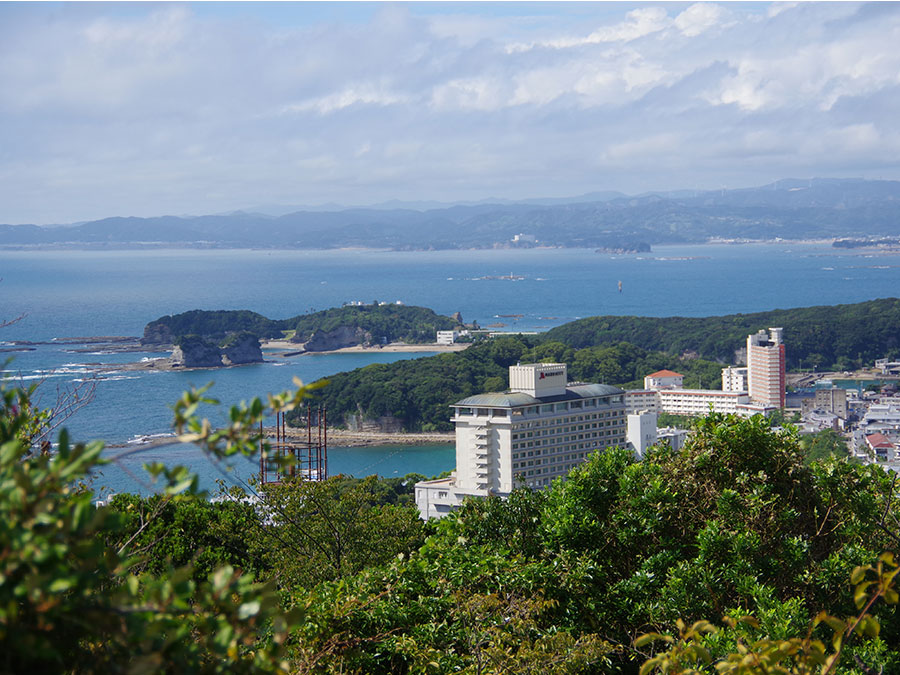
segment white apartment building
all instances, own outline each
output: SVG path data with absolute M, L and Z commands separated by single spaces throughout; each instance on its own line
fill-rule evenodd
M 859 432 L 863 434 L 880 433 L 900 441 L 900 404 L 894 403 L 877 403 L 869 406 L 863 418 L 858 425 Z
M 660 409 L 660 402 L 657 390 L 627 390 L 625 393 L 625 402 L 627 414 L 633 414 L 643 411 L 659 413 L 660 412 L 665 412 Z
M 660 400 L 660 410 L 667 413 L 694 417 L 707 415 L 711 412 L 727 414 L 743 414 L 745 407 L 751 402 L 747 392 L 689 389 L 664 389 L 657 392 Z
M 456 433 L 456 469 L 449 478 L 417 483 L 415 487 L 416 502 L 423 519 L 441 517 L 460 506 L 466 497 L 505 496 L 522 484 L 541 489 L 580 464 L 595 450 L 625 445 L 625 415 L 624 390 L 601 384 L 568 383 L 566 364 L 524 364 L 510 367 L 510 389 L 506 392 L 474 395 L 453 404 Z
M 747 367 L 730 366 L 732 367 L 727 367 L 722 370 L 722 390 L 727 391 L 748 392 L 748 384 Z
M 783 328 L 769 328 L 768 335 L 764 329 L 747 337 L 747 356 L 748 390 L 752 403 L 783 409 L 785 403 L 785 386 L 786 382 L 785 363 L 785 347 L 783 341 Z

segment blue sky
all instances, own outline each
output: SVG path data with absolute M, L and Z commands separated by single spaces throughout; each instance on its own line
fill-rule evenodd
M 0 223 L 64 223 L 116 215 L 205 214 L 264 205 L 371 204 L 394 199 L 443 201 L 573 195 L 615 189 L 632 194 L 653 190 L 740 187 L 763 184 L 785 177 L 842 176 L 900 179 L 900 6 L 896 3 L 434 3 L 0 3 Z

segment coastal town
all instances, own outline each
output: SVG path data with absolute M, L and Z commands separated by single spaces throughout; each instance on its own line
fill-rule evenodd
M 874 368 L 853 379 L 848 371 L 842 381 L 809 373 L 791 377 L 798 386 L 787 387 L 785 329 L 775 326 L 747 336 L 746 345 L 735 353 L 743 364 L 722 368 L 721 389 L 685 389 L 683 375 L 667 369 L 645 375 L 643 389 L 627 390 L 604 384 L 569 382 L 565 363 L 518 364 L 509 368 L 509 388 L 503 392 L 490 392 L 469 397 L 452 405 L 455 428 L 456 468 L 449 476 L 416 484 L 416 502 L 423 519 L 442 517 L 461 506 L 468 497 L 507 496 L 517 487 L 545 488 L 556 478 L 563 478 L 593 452 L 619 446 L 628 447 L 640 460 L 655 446 L 666 444 L 674 450 L 681 449 L 692 430 L 659 425 L 660 415 L 688 420 L 713 413 L 743 416 L 763 415 L 791 422 L 800 434 L 817 434 L 827 429 L 840 434 L 847 444 L 847 456 L 862 464 L 875 463 L 900 473 L 900 396 L 897 388 L 900 362 L 878 359 Z M 456 334 L 446 333 L 437 338 L 451 344 Z

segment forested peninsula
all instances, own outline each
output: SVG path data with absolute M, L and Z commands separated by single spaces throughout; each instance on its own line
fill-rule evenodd
M 509 336 L 479 342 L 463 352 L 388 364 L 376 364 L 328 377 L 328 384 L 314 394 L 328 408 L 330 419 L 352 423 L 364 419 L 392 418 L 409 431 L 451 431 L 448 406 L 464 397 L 481 392 L 504 390 L 507 385 L 507 367 L 517 362 L 540 361 L 566 362 L 572 379 L 639 388 L 645 375 L 658 369 L 671 369 L 685 374 L 685 387 L 719 387 L 721 367 L 734 363 L 735 351 L 744 346 L 748 334 L 770 326 L 783 326 L 789 367 L 845 370 L 871 364 L 875 358 L 900 356 L 900 299 L 891 298 L 846 305 L 822 306 L 699 318 L 669 317 L 600 316 L 574 321 L 537 336 Z
M 142 346 L 188 346 L 196 352 L 209 351 L 235 343 L 239 336 L 242 341 L 252 338 L 259 340 L 283 340 L 297 347 L 297 351 L 323 351 L 358 345 L 378 345 L 401 341 L 412 344 L 434 343 L 438 330 L 450 330 L 462 328 L 460 315 L 453 318 L 439 315 L 427 308 L 394 304 L 381 304 L 376 301 L 369 305 L 351 305 L 299 315 L 284 319 L 271 319 L 250 310 L 194 310 L 174 315 L 167 315 L 146 324 L 141 341 Z

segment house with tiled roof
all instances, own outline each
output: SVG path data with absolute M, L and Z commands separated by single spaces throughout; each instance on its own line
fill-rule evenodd
M 666 388 L 681 388 L 683 385 L 683 375 L 673 371 L 664 369 L 648 375 L 644 378 L 644 390 L 656 390 Z
M 882 433 L 873 433 L 865 435 L 865 442 L 872 456 L 879 462 L 892 462 L 896 457 L 896 445 Z

